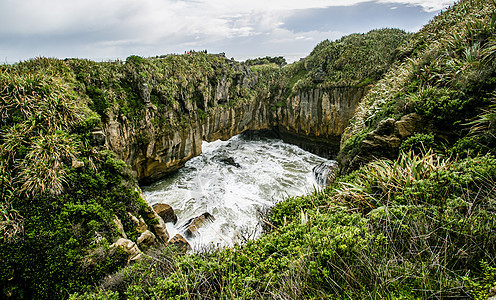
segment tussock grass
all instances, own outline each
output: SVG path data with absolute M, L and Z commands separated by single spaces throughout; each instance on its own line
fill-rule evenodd
M 494 42 L 496 38 L 496 9 L 494 1 L 459 1 L 448 11 L 438 16 L 399 48 L 398 53 L 399 60 L 391 67 L 391 71 L 372 88 L 359 105 L 353 118 L 342 139 L 342 149 L 359 148 L 366 133 L 374 129 L 381 120 L 391 117 L 397 119 L 406 114 L 414 112 L 422 116 L 427 128 L 435 128 L 437 133 L 450 143 L 456 140 L 462 134 L 466 134 L 464 125 L 480 114 L 484 115 L 483 109 L 489 106 L 494 88 L 495 73 L 494 56 Z M 360 135 L 361 139 L 353 138 Z
M 399 195 L 403 194 L 405 189 L 415 187 L 416 183 L 429 178 L 435 174 L 445 172 L 452 162 L 433 153 L 430 149 L 426 154 L 420 156 L 413 153 L 414 152 L 402 153 L 395 161 L 385 160 L 377 160 L 370 163 L 363 167 L 355 174 L 353 182 L 340 182 L 335 189 L 335 193 L 330 202 L 332 202 L 352 208 L 356 208 L 365 211 L 389 204 Z

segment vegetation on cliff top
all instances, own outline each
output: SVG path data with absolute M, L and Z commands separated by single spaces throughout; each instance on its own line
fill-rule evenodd
M 411 35 L 402 30 L 396 29 L 382 29 L 378 30 L 373 30 L 365 34 L 352 34 L 332 42 L 325 40 L 315 47 L 309 56 L 289 66 L 289 76 L 296 89 L 308 89 L 312 87 L 317 87 L 324 88 L 329 87 L 356 86 L 372 84 L 378 81 L 388 70 L 395 60 L 396 54 L 396 49 Z
M 398 50 L 394 51 L 409 35 L 399 30 L 377 30 L 364 35 L 352 35 L 335 42 L 324 41 L 304 60 L 281 68 L 279 60 L 247 62 L 245 66 L 218 56 L 200 53 L 151 59 L 132 56 L 124 62 L 99 63 L 83 60 L 37 59 L 11 66 L 0 66 L 0 98 L 2 109 L 0 139 L 0 231 L 0 284 L 2 296 L 14 298 L 63 298 L 84 299 L 165 299 L 269 298 L 286 299 L 311 298 L 396 298 L 405 299 L 459 297 L 486 298 L 496 283 L 496 211 L 495 106 L 496 75 L 495 70 L 496 8 L 493 1 L 462 1 L 436 18 Z M 210 107 L 236 105 L 255 95 L 247 88 L 251 87 L 265 97 L 287 96 L 295 90 L 376 83 L 360 107 L 344 139 L 342 157 L 362 156 L 361 143 L 381 121 L 411 113 L 420 115 L 425 124 L 420 131 L 403 141 L 396 156 L 362 163 L 362 167 L 350 174 L 342 174 L 327 190 L 281 202 L 266 217 L 267 233 L 259 239 L 240 246 L 182 256 L 172 248 L 152 249 L 144 259 L 122 269 L 128 258 L 108 247 L 119 235 L 112 221 L 116 216 L 122 220 L 126 234 L 135 241 L 137 234 L 129 213 L 143 216 L 145 204 L 135 191 L 136 183 L 125 166 L 95 140 L 92 133 L 111 119 L 126 119 L 139 127 L 146 107 L 154 106 L 161 111 L 177 114 L 159 122 L 171 130 L 207 113 Z M 216 102 L 214 86 L 231 86 L 227 96 Z
M 496 79 L 496 69 L 495 65 L 496 51 L 495 41 L 496 23 L 495 5 L 493 1 L 461 1 L 446 13 L 439 15 L 398 49 L 398 60 L 384 79 L 377 83 L 358 107 L 355 116 L 342 139 L 343 155 L 358 154 L 362 143 L 368 133 L 375 129 L 381 121 L 390 118 L 397 120 L 408 113 L 416 113 L 420 115 L 424 124 L 422 134 L 433 133 L 434 144 L 450 147 L 456 144 L 460 152 L 465 145 L 470 144 L 483 154 L 494 147 L 494 136 L 487 134 L 474 135 L 470 128 L 478 124 L 493 133 L 494 106 Z
M 438 17 L 402 47 L 395 66 L 372 90 L 366 98 L 349 131 L 343 150 L 345 155 L 360 155 L 360 142 L 383 120 L 390 117 L 397 119 L 408 113 L 417 113 L 426 123 L 419 131 L 403 141 L 395 157 L 371 160 L 353 173 L 341 176 L 326 190 L 306 196 L 288 199 L 275 207 L 269 215 L 270 233 L 245 245 L 213 252 L 179 256 L 166 251 L 156 254 L 156 258 L 142 261 L 117 272 L 111 280 L 104 281 L 98 294 L 73 295 L 74 298 L 87 299 L 91 297 L 166 298 L 187 299 L 191 298 L 214 299 L 221 298 L 262 299 L 339 298 L 365 299 L 370 298 L 406 299 L 431 298 L 467 298 L 486 299 L 496 285 L 496 189 L 496 161 L 493 153 L 495 140 L 494 72 L 495 4 L 487 1 L 462 1 Z

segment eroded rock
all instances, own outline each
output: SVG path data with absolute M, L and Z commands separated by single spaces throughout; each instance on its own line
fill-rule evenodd
M 156 240 L 156 236 L 149 230 L 144 231 L 137 240 L 137 245 L 139 245 L 143 244 L 147 246 L 153 245 L 154 244 Z
M 192 249 L 190 244 L 188 242 L 182 235 L 178 234 L 176 234 L 169 242 L 170 245 L 174 245 L 175 246 L 179 249 L 184 252 L 186 252 Z
M 240 164 L 235 161 L 234 158 L 230 157 L 224 157 L 220 158 L 220 161 L 225 164 L 233 166 L 237 168 L 239 168 L 241 167 Z
M 336 172 L 338 167 L 338 163 L 335 161 L 328 161 L 320 164 L 316 166 L 312 169 L 312 171 L 318 184 L 323 187 L 325 187 L 334 182 L 335 176 L 336 176 L 335 172 Z
M 140 233 L 142 233 L 149 229 L 148 228 L 148 227 L 142 216 L 139 216 L 139 218 L 128 212 L 128 214 L 136 226 L 136 230 Z
M 116 216 L 115 216 L 113 220 L 113 222 L 115 225 L 117 230 L 121 236 L 122 237 L 126 239 L 127 239 L 127 235 L 126 234 L 122 223 L 120 219 Z
M 157 213 L 148 203 L 145 198 L 141 189 L 137 188 L 136 187 L 136 191 L 138 191 L 141 197 L 147 205 L 146 211 L 148 219 L 153 219 L 157 220 L 156 224 L 153 227 L 156 236 L 159 241 L 162 242 L 166 243 L 169 239 L 169 234 L 166 227 L 164 220 Z
M 140 259 L 142 254 L 136 243 L 128 239 L 123 238 L 119 238 L 115 243 L 110 246 L 111 250 L 115 248 L 120 248 L 126 252 L 129 256 L 128 257 L 128 261 L 134 261 Z
M 346 162 L 346 158 L 341 161 L 347 163 L 347 171 L 355 170 L 375 159 L 382 158 L 393 159 L 397 157 L 401 143 L 408 137 L 420 131 L 423 124 L 422 119 L 417 113 L 414 113 L 403 116 L 400 120 L 396 121 L 392 118 L 382 120 L 372 132 L 368 133 L 364 140 L 362 141 L 359 153 L 352 158 L 350 162 Z
M 166 223 L 171 222 L 175 224 L 177 221 L 177 216 L 174 212 L 173 208 L 170 205 L 161 203 L 159 204 L 154 204 L 152 208 L 163 220 Z
M 186 222 L 185 229 L 185 234 L 187 237 L 191 237 L 196 235 L 199 228 L 215 220 L 215 217 L 210 214 L 211 213 L 206 212 L 201 215 L 197 217 L 193 218 L 192 218 Z

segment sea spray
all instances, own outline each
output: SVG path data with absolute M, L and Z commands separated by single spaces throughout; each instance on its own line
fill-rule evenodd
M 147 201 L 152 205 L 156 203 L 167 203 L 173 207 L 178 217 L 177 224 L 167 223 L 170 236 L 183 232 L 187 221 L 206 212 L 210 213 L 215 219 L 199 229 L 194 236 L 186 237 L 195 250 L 213 246 L 226 246 L 257 237 L 260 233 L 259 212 L 290 196 L 307 194 L 319 188 L 312 171 L 315 166 L 329 161 L 280 140 L 256 135 L 242 135 L 234 137 L 227 141 L 203 142 L 201 155 L 187 162 L 184 168 L 170 176 L 143 189 Z

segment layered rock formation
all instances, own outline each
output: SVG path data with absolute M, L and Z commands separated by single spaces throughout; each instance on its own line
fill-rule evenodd
M 335 158 L 339 145 L 341 135 L 348 124 L 348 121 L 352 118 L 356 107 L 370 87 L 340 87 L 324 89 L 312 89 L 308 91 L 301 91 L 295 95 L 289 97 L 284 101 L 284 105 L 279 105 L 273 117 L 275 128 L 285 140 L 320 155 L 332 158 Z
M 339 148 L 340 137 L 353 114 L 355 107 L 368 89 L 351 87 L 326 90 L 315 89 L 308 92 L 302 92 L 292 97 L 285 99 L 285 105 L 276 109 L 271 109 L 271 102 L 266 99 L 254 98 L 248 99 L 240 105 L 231 107 L 219 106 L 211 108 L 205 118 L 197 118 L 187 126 L 166 131 L 159 127 L 155 126 L 153 120 L 157 119 L 157 109 L 151 104 L 147 105 L 144 119 L 140 128 L 136 128 L 125 119 L 111 119 L 104 130 L 108 147 L 130 166 L 139 180 L 146 181 L 154 181 L 166 174 L 181 168 L 190 159 L 201 154 L 201 147 L 202 141 L 226 140 L 245 131 L 276 130 L 283 139 L 321 155 L 331 157 L 335 156 Z
M 94 141 L 110 149 L 131 167 L 134 176 L 143 182 L 155 181 L 163 176 L 180 168 L 190 159 L 200 154 L 202 141 L 226 140 L 245 131 L 274 130 L 284 139 L 323 156 L 335 157 L 339 149 L 340 137 L 353 114 L 356 106 L 369 87 L 342 87 L 322 89 L 298 90 L 289 96 L 285 86 L 272 87 L 260 85 L 258 81 L 260 75 L 252 72 L 245 66 L 238 63 L 226 60 L 226 62 L 215 64 L 215 74 L 199 75 L 196 81 L 183 84 L 188 87 L 177 88 L 174 101 L 161 92 L 159 80 L 152 77 L 146 80 L 139 76 L 131 76 L 130 80 L 135 90 L 134 94 L 142 104 L 142 109 L 138 112 L 139 119 L 127 117 L 115 109 L 106 113 L 107 119 L 102 129 L 94 132 Z M 165 106 L 160 103 L 170 103 Z

